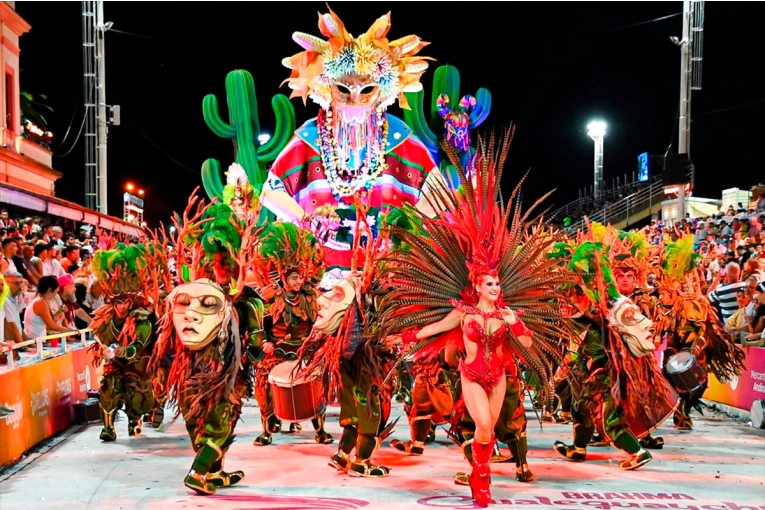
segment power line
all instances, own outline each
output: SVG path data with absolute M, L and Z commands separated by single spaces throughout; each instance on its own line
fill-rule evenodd
M 82 122 L 78 131 L 77 137 L 68 151 L 63 154 L 52 154 L 55 156 L 61 158 L 68 156 L 74 149 L 79 141 L 82 134 L 83 130 L 87 117 L 87 106 L 85 106 L 85 110 Z M 92 103 L 93 86 L 88 93 L 89 98 L 88 102 Z M 74 118 L 72 116 L 72 121 Z M 69 130 L 67 130 L 68 135 Z M 71 121 L 70 126 L 71 128 Z M 66 140 L 66 134 L 65 137 Z M 61 149 L 61 147 L 58 148 Z
M 715 113 L 719 113 L 739 109 L 744 108 L 748 106 L 757 105 L 755 104 L 765 103 L 765 97 L 760 99 L 756 100 L 750 102 L 719 109 L 703 112 L 696 114 L 696 116 L 701 116 Z
M 129 121 L 139 132 L 144 138 L 148 141 L 158 150 L 169 159 L 177 165 L 185 170 L 198 176 L 200 172 L 196 172 L 180 162 L 163 149 L 146 134 L 129 115 L 124 115 Z
M 108 31 L 132 36 L 142 38 L 160 41 L 167 42 L 166 40 L 158 37 L 150 36 L 137 33 L 110 28 Z
M 680 12 L 672 14 L 645 21 L 639 22 L 621 27 L 616 28 L 606 31 L 602 32 L 602 34 L 606 34 L 631 28 L 647 24 L 656 22 L 675 17 L 683 15 Z

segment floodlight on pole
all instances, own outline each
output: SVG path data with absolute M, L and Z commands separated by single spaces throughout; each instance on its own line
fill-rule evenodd
M 587 125 L 588 135 L 594 142 L 594 181 L 593 194 L 595 199 L 598 200 L 603 192 L 603 155 L 604 139 L 606 132 L 606 123 L 602 121 L 592 121 Z

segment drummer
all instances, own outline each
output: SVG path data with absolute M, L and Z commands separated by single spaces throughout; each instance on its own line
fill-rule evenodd
M 289 223 L 273 222 L 260 235 L 258 258 L 254 272 L 263 296 L 267 303 L 267 315 L 265 321 L 267 340 L 263 347 L 264 356 L 257 366 L 255 381 L 255 396 L 260 409 L 263 432 L 252 442 L 256 446 L 266 446 L 272 443 L 274 433 L 281 431 L 282 424 L 274 413 L 274 398 L 268 379 L 269 374 L 274 367 L 286 361 L 296 360 L 298 351 L 311 330 L 317 316 L 318 306 L 317 302 L 318 294 L 317 285 L 324 272 L 323 253 L 317 240 L 309 231 Z M 329 444 L 335 440 L 324 429 L 325 414 L 312 420 L 316 443 Z M 302 428 L 299 423 L 290 423 L 288 433 L 300 432 Z

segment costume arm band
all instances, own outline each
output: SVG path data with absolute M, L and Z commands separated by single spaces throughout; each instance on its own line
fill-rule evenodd
M 531 337 L 533 333 L 527 328 L 524 322 L 520 318 L 514 324 L 510 326 L 510 330 L 514 337 L 527 336 Z

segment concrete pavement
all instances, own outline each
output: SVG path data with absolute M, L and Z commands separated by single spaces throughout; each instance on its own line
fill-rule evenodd
M 98 438 L 101 425 L 93 425 L 75 433 L 0 484 L 0 510 L 121 510 L 210 509 L 379 509 L 474 508 L 468 488 L 452 484 L 453 473 L 470 469 L 457 447 L 439 430 L 436 443 L 428 445 L 424 457 L 406 456 L 390 448 L 387 440 L 374 460 L 393 469 L 388 479 L 353 478 L 333 470 L 326 464 L 337 445 L 315 445 L 310 422 L 301 434 L 275 434 L 273 446 L 252 447 L 252 440 L 261 432 L 257 407 L 247 405 L 237 429 L 237 440 L 227 456 L 227 468 L 244 470 L 247 478 L 237 487 L 221 490 L 213 497 L 195 496 L 181 484 L 193 457 L 181 418 L 164 430 L 145 429 L 141 437 L 128 438 L 124 416 L 117 422 L 118 441 L 103 445 Z M 538 480 L 524 485 L 514 479 L 515 464 L 492 464 L 495 508 L 523 507 L 567 509 L 658 508 L 724 510 L 765 510 L 765 431 L 755 430 L 719 415 L 696 416 L 696 431 L 679 432 L 666 425 L 658 431 L 668 442 L 664 449 L 654 452 L 654 460 L 635 472 L 621 472 L 616 465 L 625 456 L 610 448 L 590 448 L 586 464 L 569 463 L 550 448 L 556 439 L 570 441 L 571 425 L 545 425 L 541 432 L 533 414 L 529 412 L 529 463 Z M 337 408 L 329 408 L 326 428 L 338 439 Z M 408 426 L 403 416 L 392 438 L 408 439 Z M 393 416 L 404 414 L 401 405 L 394 405 Z

